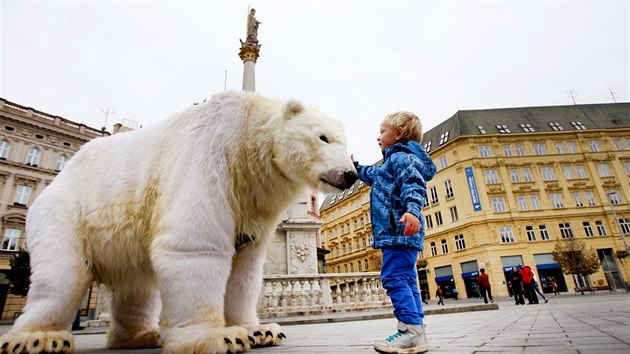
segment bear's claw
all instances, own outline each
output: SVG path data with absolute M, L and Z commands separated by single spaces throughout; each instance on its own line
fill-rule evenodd
M 249 342 L 252 342 L 251 347 L 255 348 L 256 347 L 270 346 L 279 345 L 287 336 L 281 331 L 281 327 L 275 323 L 271 323 L 269 324 L 263 324 L 250 329 L 250 337 L 252 337 Z
M 0 339 L 0 354 L 19 354 L 26 353 L 30 354 L 53 353 L 57 354 L 64 353 L 74 353 L 74 347 L 72 335 L 67 331 L 50 331 L 48 332 L 39 331 L 35 332 L 26 332 L 14 333 L 10 332 L 4 335 Z

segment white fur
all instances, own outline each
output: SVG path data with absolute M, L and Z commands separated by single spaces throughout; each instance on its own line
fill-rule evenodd
M 40 333 L 63 332 L 70 323 L 88 285 L 94 280 L 105 283 L 112 291 L 112 321 L 108 341 L 108 346 L 119 348 L 149 347 L 162 344 L 166 352 L 183 353 L 202 350 L 211 352 L 240 351 L 266 341 L 257 337 L 256 343 L 247 343 L 252 330 L 271 330 L 281 340 L 278 327 L 260 327 L 256 313 L 256 303 L 262 282 L 262 269 L 267 246 L 281 215 L 306 186 L 328 192 L 337 192 L 350 186 L 343 174 L 356 173 L 345 147 L 346 143 L 340 123 L 296 101 L 282 102 L 243 92 L 226 92 L 151 127 L 94 140 L 83 146 L 30 208 L 27 220 L 28 248 L 31 254 L 32 282 L 26 307 L 11 331 L 0 339 L 0 343 L 14 344 L 11 340 L 25 333 L 31 333 L 30 340 L 45 338 Z M 253 236 L 255 240 L 235 251 L 235 237 L 238 233 Z M 224 338 L 245 340 L 244 346 L 225 344 Z M 157 338 L 159 309 L 163 343 Z

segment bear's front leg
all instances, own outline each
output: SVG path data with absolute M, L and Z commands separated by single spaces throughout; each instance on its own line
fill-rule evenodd
M 257 313 L 257 304 L 262 288 L 263 267 L 266 255 L 266 245 L 257 244 L 253 242 L 249 242 L 238 249 L 232 263 L 232 269 L 226 290 L 225 307 L 225 317 L 228 324 L 249 328 L 249 335 L 254 338 L 253 347 L 279 345 L 286 337 L 279 325 L 274 323 L 260 325 Z
M 164 353 L 182 354 L 191 353 L 236 353 L 248 350 L 254 338 L 248 338 L 248 329 L 238 326 L 226 327 L 225 322 L 223 305 L 226 285 L 231 265 L 231 259 L 234 251 L 227 249 L 222 252 L 215 248 L 208 251 L 183 251 L 175 247 L 166 248 L 162 245 L 153 245 L 153 261 L 159 281 L 160 294 L 162 302 L 161 329 Z

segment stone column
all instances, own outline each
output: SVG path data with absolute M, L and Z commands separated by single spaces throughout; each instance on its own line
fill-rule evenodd
M 257 44 L 249 43 L 245 42 L 241 42 L 242 44 L 240 49 L 239 56 L 243 61 L 244 65 L 243 80 L 243 84 L 242 89 L 245 91 L 255 92 L 255 65 L 259 55 L 261 45 Z

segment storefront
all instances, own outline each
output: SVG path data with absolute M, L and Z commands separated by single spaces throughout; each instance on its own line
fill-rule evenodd
M 535 270 L 540 289 L 545 293 L 553 293 L 552 285 L 555 280 L 558 292 L 567 292 L 567 286 L 560 266 L 554 259 L 551 253 L 546 254 L 535 254 L 534 258 L 536 265 Z
M 453 276 L 452 265 L 447 265 L 449 266 L 437 267 L 434 270 L 436 275 L 435 279 L 437 286 L 441 287 L 445 298 L 455 298 L 455 294 L 453 293 L 453 289 L 455 289 L 455 284 Z
M 507 287 L 509 293 L 511 297 L 512 295 L 511 289 L 509 287 L 509 274 L 514 266 L 518 268 L 519 264 L 523 263 L 522 256 L 518 255 L 519 256 L 502 256 L 501 259 L 504 275 L 506 289 Z
M 477 277 L 479 276 L 477 261 L 461 262 L 462 276 L 465 287 L 465 293 L 467 298 L 480 298 L 480 293 L 479 293 Z

